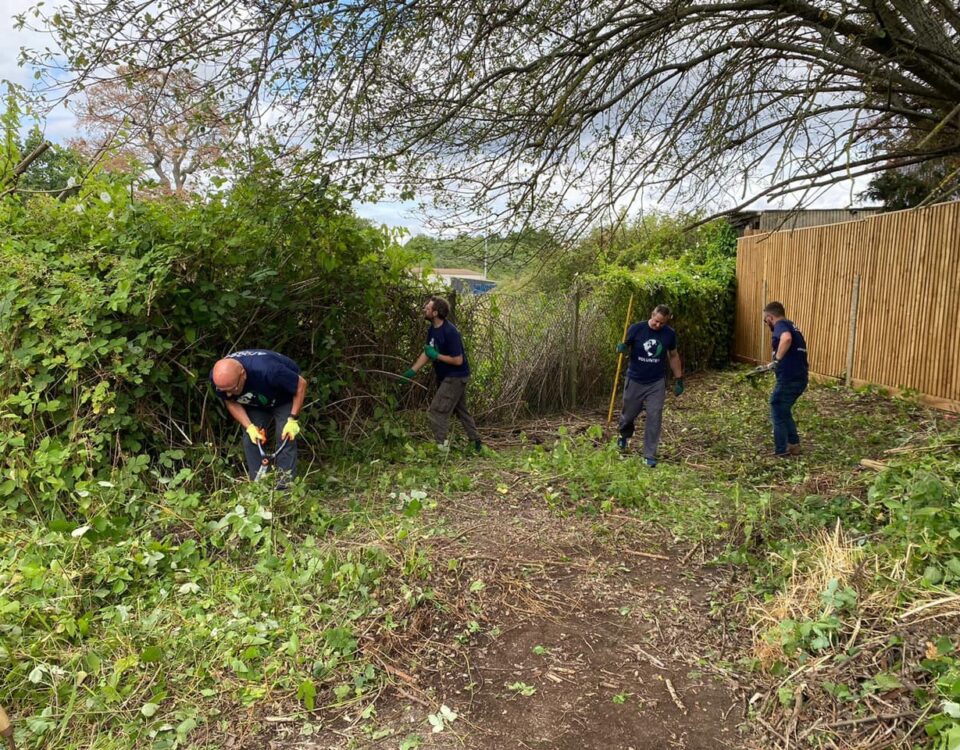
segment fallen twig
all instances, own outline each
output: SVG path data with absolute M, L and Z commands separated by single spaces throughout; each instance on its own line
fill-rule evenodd
M 685 714 L 687 713 L 687 709 L 679 697 L 670 679 L 666 677 L 665 682 L 671 697 L 675 705 Z
M 665 664 L 659 659 L 648 652 L 638 645 L 634 644 L 629 647 L 629 649 L 635 652 L 639 656 L 645 657 L 651 664 L 660 669 L 666 669 Z
M 666 561 L 671 559 L 670 557 L 658 554 L 632 550 L 624 549 L 623 552 L 634 555 L 652 559 L 662 560 Z
M 909 710 L 890 714 L 878 714 L 870 716 L 848 719 L 824 725 L 825 729 L 833 729 L 850 726 L 853 726 L 876 721 L 887 721 L 910 717 L 913 718 L 920 714 L 914 710 Z

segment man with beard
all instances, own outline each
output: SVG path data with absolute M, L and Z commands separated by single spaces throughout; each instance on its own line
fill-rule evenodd
M 677 338 L 674 330 L 667 324 L 671 317 L 671 309 L 665 305 L 657 305 L 652 312 L 649 320 L 633 324 L 628 330 L 625 341 L 617 345 L 617 352 L 624 353 L 630 349 L 628 370 L 619 425 L 618 447 L 624 451 L 634 432 L 634 422 L 642 411 L 646 410 L 646 417 L 643 450 L 647 465 L 651 468 L 657 466 L 657 452 L 661 434 L 662 413 L 665 401 L 666 387 L 665 380 L 668 361 L 675 378 L 674 392 L 678 397 L 684 390 L 681 361 L 677 348 Z
M 433 296 L 428 299 L 423 308 L 424 317 L 429 323 L 423 351 L 409 369 L 403 373 L 403 378 L 412 379 L 428 362 L 432 362 L 438 386 L 428 412 L 430 424 L 438 446 L 446 448 L 450 414 L 456 413 L 476 451 L 480 451 L 482 443 L 474 421 L 467 408 L 466 393 L 470 370 L 461 334 L 447 318 L 450 312 L 449 304 L 444 298 Z

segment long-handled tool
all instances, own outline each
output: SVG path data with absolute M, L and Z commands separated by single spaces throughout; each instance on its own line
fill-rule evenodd
M 425 391 L 429 389 L 421 383 L 405 377 L 401 374 L 372 368 L 367 368 L 361 371 L 379 374 L 385 376 L 398 382 L 402 385 L 413 385 L 419 387 Z
M 284 439 L 275 452 L 269 454 L 264 451 L 263 442 L 256 442 L 261 456 L 261 463 L 254 480 L 258 481 L 266 475 L 274 464 L 276 459 L 288 444 L 288 439 Z
M 622 367 L 624 353 L 620 352 L 618 356 L 616 375 L 613 384 L 608 413 L 607 422 L 608 426 L 612 419 Z M 631 319 L 634 296 L 635 295 L 631 294 L 628 305 L 627 315 L 625 320 L 623 334 L 621 338 L 621 342 L 625 340 Z
M 738 379 L 742 381 L 753 381 L 764 376 L 775 372 L 775 370 L 767 365 L 760 365 L 742 374 Z

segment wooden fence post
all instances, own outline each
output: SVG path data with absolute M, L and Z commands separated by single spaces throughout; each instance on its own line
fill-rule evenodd
M 766 337 L 767 337 L 766 325 L 763 321 L 763 316 L 761 315 L 760 327 L 759 346 L 758 360 L 761 364 L 766 361 L 765 354 L 767 343 Z M 766 279 L 764 277 L 762 284 L 761 309 L 768 303 L 768 287 Z
M 852 384 L 852 375 L 856 337 L 858 311 L 859 303 L 860 275 L 856 274 L 854 278 L 852 291 L 846 362 L 845 385 L 849 388 Z
M 577 397 L 579 357 L 579 321 L 580 289 L 578 285 L 574 287 L 574 293 L 572 297 L 570 344 L 568 355 L 568 367 L 570 408 L 575 408 L 577 403 Z

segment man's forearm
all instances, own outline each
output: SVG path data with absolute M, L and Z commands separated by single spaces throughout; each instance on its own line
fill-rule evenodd
M 460 366 L 463 361 L 463 355 L 459 355 L 455 356 L 439 354 L 437 358 L 438 361 L 454 366 Z
M 779 342 L 778 348 L 775 356 L 778 361 L 782 360 L 788 352 L 792 344 L 792 338 L 782 336 Z
M 302 408 L 305 398 L 307 387 L 307 382 L 301 375 L 299 378 L 297 391 L 293 398 L 291 410 L 291 417 L 296 418 L 298 417 Z
M 415 361 L 411 367 L 415 372 L 419 372 L 419 370 L 429 362 L 429 359 L 425 353 L 421 353 Z
M 236 402 L 230 401 L 226 401 L 225 403 L 228 413 L 239 423 L 245 428 L 252 423 L 244 407 Z
M 681 360 L 678 353 L 675 352 L 669 356 L 669 361 L 672 372 L 676 378 L 681 378 L 683 377 Z

